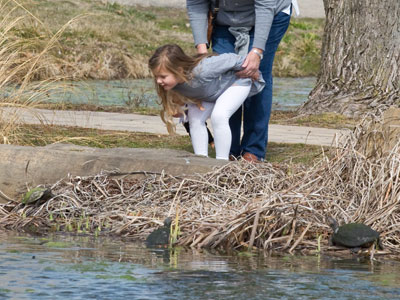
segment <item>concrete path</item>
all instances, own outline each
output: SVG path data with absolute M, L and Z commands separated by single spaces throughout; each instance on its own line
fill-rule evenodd
M 158 134 L 168 134 L 165 126 L 159 116 L 150 116 L 135 114 L 112 113 L 102 112 L 78 111 L 59 111 L 39 109 L 34 110 L 30 109 L 19 109 L 21 122 L 28 124 L 49 124 L 67 126 L 74 126 L 107 130 L 114 130 L 134 132 L 144 132 Z M 330 146 L 336 137 L 339 137 L 347 132 L 347 130 L 340 130 L 320 128 L 278 125 L 271 124 L 269 128 L 269 141 L 281 143 L 303 143 L 313 145 L 317 145 Z M 183 135 L 187 134 L 182 125 L 177 124 L 177 133 Z M 11 108 L 6 108 L 6 115 L 12 115 Z

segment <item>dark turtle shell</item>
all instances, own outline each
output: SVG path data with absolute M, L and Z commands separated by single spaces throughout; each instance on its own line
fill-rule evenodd
M 149 247 L 164 247 L 169 245 L 170 231 L 171 229 L 172 219 L 169 217 L 164 220 L 164 226 L 157 229 L 150 233 L 146 239 L 146 246 Z
M 331 240 L 333 245 L 343 246 L 351 248 L 360 247 L 368 247 L 372 245 L 375 241 L 379 241 L 379 233 L 368 226 L 364 224 L 356 223 L 348 223 L 350 224 L 345 224 L 337 228 L 333 234 Z
M 30 204 L 42 199 L 45 200 L 46 200 L 52 197 L 53 196 L 50 189 L 48 188 L 38 186 L 29 190 L 27 193 L 25 193 L 22 199 L 22 203 L 25 204 Z

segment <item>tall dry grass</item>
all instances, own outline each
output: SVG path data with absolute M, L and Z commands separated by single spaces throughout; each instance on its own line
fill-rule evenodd
M 1 0 L 0 3 L 0 143 L 8 144 L 12 136 L 15 141 L 15 138 L 18 134 L 21 122 L 21 108 L 26 109 L 34 108 L 46 99 L 51 93 L 59 88 L 55 83 L 62 78 L 54 68 L 54 56 L 48 54 L 49 52 L 59 47 L 58 41 L 61 34 L 76 19 L 72 19 L 57 31 L 53 33 L 36 17 L 26 9 L 23 2 L 14 0 L 10 1 Z M 33 35 L 15 34 L 25 28 L 27 23 L 36 30 L 37 34 Z M 40 80 L 40 78 L 48 78 L 45 80 Z
M 99 0 L 88 1 L 82 0 L 57 1 L 49 0 L 19 0 L 26 1 L 26 8 L 46 23 L 47 30 L 43 29 L 41 23 L 37 21 L 27 22 L 14 32 L 16 36 L 28 38 L 32 40 L 49 33 L 57 30 L 75 16 L 83 13 L 88 15 L 71 25 L 60 37 L 60 51 L 50 51 L 48 55 L 53 57 L 53 63 L 47 65 L 48 74 L 41 72 L 41 78 L 47 78 L 52 74 L 66 74 L 75 80 L 91 79 L 106 80 L 128 78 L 145 78 L 151 76 L 147 66 L 148 59 L 158 46 L 169 43 L 177 43 L 188 53 L 195 54 L 191 30 L 185 9 L 154 8 L 150 9 L 139 6 L 126 6 Z M 323 20 L 313 19 L 293 19 L 281 44 L 274 63 L 274 76 L 314 76 L 318 74 L 320 61 L 321 38 L 323 31 Z
M 107 80 L 127 78 L 131 79 L 150 77 L 150 73 L 147 65 L 148 59 L 154 50 L 160 45 L 173 42 L 178 43 L 187 50 L 195 51 L 192 44 L 192 35 L 187 28 L 185 32 L 174 30 L 175 19 L 181 23 L 186 12 L 180 11 L 152 11 L 98 0 L 90 1 L 79 0 L 63 1 L 38 0 L 26 6 L 48 24 L 49 28 L 54 31 L 76 15 L 85 14 L 86 18 L 81 18 L 78 22 L 74 22 L 60 37 L 60 43 L 63 47 L 59 51 L 49 51 L 54 58 L 52 67 L 55 72 L 66 75 L 75 80 L 93 79 L 100 80 Z M 32 28 L 29 24 L 22 29 L 28 33 L 32 32 Z M 170 26 L 163 25 L 166 20 L 172 22 Z

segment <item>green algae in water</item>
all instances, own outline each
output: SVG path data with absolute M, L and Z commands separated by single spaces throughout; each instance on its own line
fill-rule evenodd
M 281 257 L 282 260 L 286 262 L 288 262 L 292 260 L 292 257 L 290 256 L 285 255 Z
M 237 255 L 240 257 L 253 257 L 257 255 L 257 254 L 247 251 L 242 251 L 241 253 L 240 251 Z
M 122 275 L 118 277 L 121 279 L 132 281 L 137 281 L 137 277 L 136 279 L 134 276 L 126 274 L 127 275 Z
M 21 253 L 21 251 L 20 250 L 12 249 L 7 249 L 6 252 L 9 253 Z
M 72 266 L 71 265 L 71 269 L 77 271 L 81 273 L 92 272 L 96 272 L 94 273 L 101 272 L 107 272 L 107 269 L 109 266 L 110 265 L 104 262 L 94 262 L 92 263 L 80 264 L 76 264 Z
M 103 279 L 107 280 L 109 279 L 113 279 L 116 277 L 109 275 L 96 275 L 96 279 Z
M 12 291 L 8 289 L 2 288 L 0 288 L 0 297 L 4 297 L 5 299 L 9 298 L 6 296 L 10 296 L 9 295 Z
M 96 279 L 114 280 L 117 279 L 117 280 L 120 279 L 130 281 L 138 281 L 138 279 L 131 275 L 127 274 L 125 275 L 121 275 L 117 276 L 111 275 L 96 275 Z
M 383 286 L 392 287 L 398 287 L 399 285 L 400 279 L 400 275 L 395 273 L 392 273 L 388 274 L 376 274 L 368 276 L 367 278 L 371 281 Z
M 61 242 L 57 242 L 52 241 L 44 243 L 45 246 L 52 248 L 70 248 L 72 245 L 69 243 Z
M 33 240 L 33 238 L 29 237 L 19 236 L 14 237 L 15 239 L 20 240 Z

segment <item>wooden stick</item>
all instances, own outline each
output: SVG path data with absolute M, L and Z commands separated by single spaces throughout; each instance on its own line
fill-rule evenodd
M 253 248 L 253 246 L 257 229 L 259 221 L 259 217 L 261 209 L 261 203 L 260 201 L 259 207 L 256 212 L 256 213 L 252 229 L 251 234 L 250 240 L 249 242 L 249 246 L 248 248 L 249 250 Z
M 289 253 L 292 254 L 292 252 L 295 248 L 302 240 L 304 237 L 306 233 L 309 229 L 311 227 L 311 223 L 308 223 L 307 227 L 306 228 L 302 233 L 301 235 L 296 241 L 291 248 L 290 247 Z

